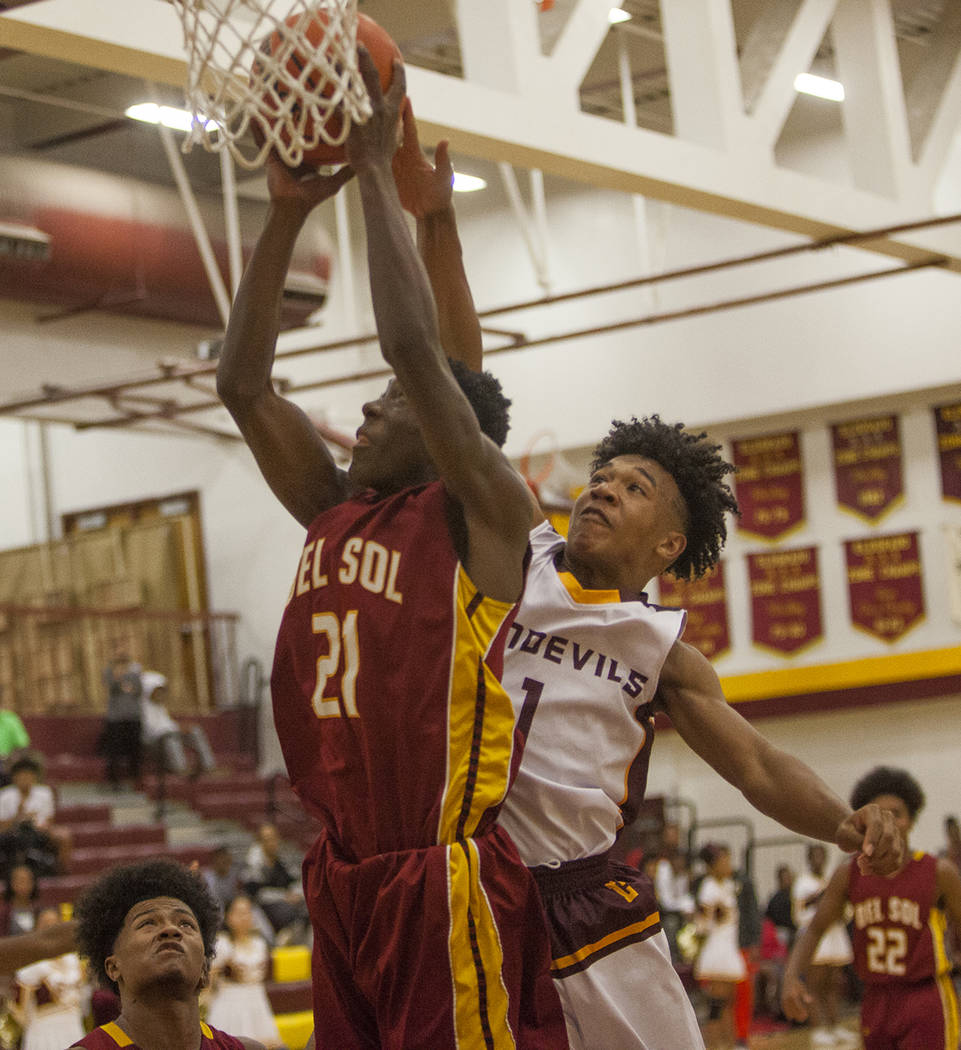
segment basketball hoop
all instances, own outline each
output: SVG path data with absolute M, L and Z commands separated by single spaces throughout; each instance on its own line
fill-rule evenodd
M 373 112 L 357 64 L 357 0 L 173 0 L 182 20 L 188 66 L 187 105 L 193 114 L 193 124 L 183 147 L 186 153 L 197 143 L 213 153 L 227 149 L 241 166 L 250 170 L 261 166 L 273 148 L 290 167 L 298 167 L 310 152 L 322 146 L 338 147 L 345 142 L 352 122 L 364 123 Z M 241 144 L 249 129 L 258 143 L 255 153 Z

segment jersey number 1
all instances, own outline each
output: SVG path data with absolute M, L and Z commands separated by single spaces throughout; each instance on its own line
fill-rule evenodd
M 315 635 L 324 635 L 327 639 L 328 651 L 326 655 L 318 657 L 316 663 L 316 681 L 311 703 L 318 718 L 338 716 L 358 717 L 355 690 L 357 674 L 359 669 L 359 652 L 357 628 L 357 610 L 349 610 L 341 622 L 334 613 L 314 613 L 312 617 L 312 630 Z M 340 668 L 342 648 L 344 657 L 344 670 L 340 679 L 340 696 L 324 697 L 329 678 Z

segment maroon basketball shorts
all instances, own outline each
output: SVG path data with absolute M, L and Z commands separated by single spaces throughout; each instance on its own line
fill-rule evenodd
M 333 843 L 323 834 L 304 861 L 304 887 L 314 931 L 312 970 L 317 1050 L 553 1050 L 568 1047 L 562 1009 L 551 978 L 549 941 L 537 891 L 506 832 L 498 831 L 451 845 L 378 855 L 353 863 L 340 858 Z
M 957 1050 L 959 1035 L 958 1004 L 949 975 L 917 983 L 866 983 L 861 1011 L 862 1036 L 865 1050 Z

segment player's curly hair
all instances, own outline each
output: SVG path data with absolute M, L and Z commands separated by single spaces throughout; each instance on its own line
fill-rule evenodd
M 503 394 L 501 383 L 489 372 L 476 372 L 460 361 L 448 358 L 449 363 L 455 378 L 471 405 L 483 432 L 499 447 L 503 447 L 509 430 L 509 409 L 512 401 Z
M 113 952 L 115 941 L 131 908 L 139 902 L 159 897 L 170 897 L 183 902 L 192 911 L 198 922 L 208 964 L 214 955 L 216 937 L 220 922 L 220 909 L 202 879 L 179 864 L 169 860 L 160 859 L 112 868 L 91 885 L 78 902 L 75 915 L 78 922 L 77 938 L 81 953 L 88 958 L 93 972 L 102 984 L 117 993 L 117 985 L 107 976 L 104 962 Z
M 850 801 L 853 809 L 858 809 L 882 795 L 891 795 L 903 800 L 912 822 L 925 804 L 925 795 L 919 784 L 911 774 L 904 770 L 891 767 L 879 766 L 866 773 L 855 785 L 852 791 Z
M 699 578 L 716 563 L 727 536 L 725 513 L 739 514 L 736 498 L 724 478 L 736 469 L 719 455 L 720 446 L 709 441 L 705 432 L 694 433 L 685 429 L 682 423 L 666 424 L 655 414 L 638 420 L 635 416 L 628 422 L 613 420 L 609 433 L 593 450 L 592 471 L 598 469 L 615 457 L 623 455 L 637 455 L 655 461 L 674 479 L 683 501 L 682 516 L 687 545 L 683 553 L 666 571 L 681 579 Z

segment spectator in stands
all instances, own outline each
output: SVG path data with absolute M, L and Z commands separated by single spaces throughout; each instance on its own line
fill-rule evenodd
M 144 671 L 141 676 L 142 703 L 141 712 L 141 730 L 142 742 L 148 753 L 156 756 L 157 762 L 164 772 L 182 775 L 190 770 L 185 748 L 190 747 L 194 755 L 193 776 L 212 771 L 216 764 L 206 734 L 201 726 L 194 725 L 183 731 L 167 710 L 168 684 L 166 676 L 154 671 Z
M 961 828 L 957 817 L 949 814 L 944 821 L 944 828 L 946 840 L 945 848 L 941 851 L 940 856 L 950 861 L 961 871 Z
M 277 944 L 290 943 L 305 937 L 309 920 L 300 879 L 291 873 L 280 857 L 280 837 L 275 825 L 265 822 L 258 828 L 256 841 L 250 846 L 241 878 L 245 892 L 262 908 L 277 935 Z
M 269 1048 L 280 1048 L 283 1044 L 266 991 L 266 983 L 270 969 L 270 952 L 267 944 L 256 928 L 251 899 L 242 893 L 231 901 L 224 914 L 224 929 L 218 934 L 211 972 L 212 993 L 207 1018 L 216 1027 L 229 1026 L 260 1040 Z
M 11 757 L 16 757 L 18 752 L 28 747 L 30 743 L 30 737 L 20 717 L 13 711 L 0 707 L 0 787 L 4 786 L 10 782 L 9 768 Z
M 107 761 L 107 776 L 116 791 L 121 788 L 121 766 L 126 765 L 127 775 L 137 782 L 141 774 L 142 757 L 141 722 L 142 667 L 131 659 L 127 640 L 119 640 L 116 646 L 114 657 L 104 670 L 103 679 L 107 694 L 107 710 L 102 745 Z
M 682 959 L 677 944 L 677 934 L 680 928 L 691 919 L 695 910 L 695 903 L 690 891 L 690 874 L 686 855 L 680 848 L 680 833 L 677 823 L 665 823 L 661 848 L 654 870 L 653 879 L 663 928 L 668 941 L 673 962 L 677 965 Z
M 242 891 L 241 876 L 242 868 L 235 860 L 229 848 L 221 844 L 213 852 L 210 865 L 201 869 L 201 874 L 210 892 L 222 910 L 225 914 L 230 904 Z M 252 901 L 251 904 L 255 925 L 269 946 L 273 946 L 275 938 L 275 930 L 259 905 Z
M 36 923 L 36 901 L 39 893 L 36 876 L 32 868 L 25 864 L 17 864 L 10 869 L 0 905 L 0 936 L 28 933 L 34 930 Z
M 776 873 L 777 889 L 768 900 L 765 910 L 765 917 L 770 920 L 777 932 L 778 937 L 789 951 L 797 928 L 793 916 L 792 888 L 795 877 L 793 870 L 787 865 L 783 864 L 778 866 Z
M 72 837 L 69 829 L 54 824 L 55 800 L 52 789 L 41 782 L 42 764 L 35 755 L 27 753 L 15 760 L 10 769 L 12 783 L 0 790 L 0 858 L 8 857 L 8 864 L 23 861 L 31 865 L 38 874 L 53 874 L 56 870 L 68 872 L 72 847 Z
M 780 996 L 786 962 L 796 931 L 792 913 L 792 900 L 791 891 L 795 875 L 789 865 L 778 865 L 776 873 L 778 887 L 768 900 L 761 928 L 758 979 L 758 998 L 763 1010 L 772 1018 L 781 1017 Z
M 119 993 L 122 1010 L 116 1021 L 95 1030 L 73 1045 L 98 1049 L 106 1046 L 162 1047 L 166 1050 L 265 1050 L 256 1040 L 227 1035 L 200 1021 L 199 993 L 207 982 L 221 913 L 200 878 L 177 864 L 163 859 L 111 869 L 88 889 L 77 905 L 78 940 L 94 977 Z
M 10 1003 L 11 1012 L 24 1031 L 20 1050 L 59 1050 L 84 1036 L 83 1005 L 87 991 L 79 957 L 74 950 L 64 954 L 33 963 L 17 970 L 14 983 L 14 994 Z M 54 908 L 44 908 L 37 917 L 37 931 L 52 929 L 60 924 L 59 912 Z

